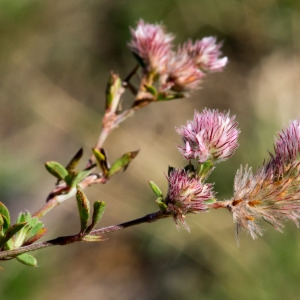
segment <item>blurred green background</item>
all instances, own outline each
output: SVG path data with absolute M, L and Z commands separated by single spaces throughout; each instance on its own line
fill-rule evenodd
M 220 199 L 231 197 L 235 171 L 242 164 L 248 164 L 256 168 L 268 157 L 267 150 L 272 151 L 273 136 L 283 125 L 300 116 L 300 54 L 300 1 L 247 0 L 145 0 L 99 1 L 1 0 L 0 8 L 0 200 L 8 206 L 14 220 L 20 210 L 35 211 L 43 204 L 48 193 L 53 187 L 54 181 L 46 172 L 43 165 L 46 160 L 55 160 L 65 164 L 82 145 L 87 160 L 98 136 L 103 113 L 105 85 L 111 69 L 125 77 L 135 63 L 126 46 L 130 36 L 129 29 L 141 18 L 148 22 L 163 22 L 169 31 L 176 34 L 178 42 L 213 35 L 224 41 L 223 53 L 229 57 L 230 63 L 223 73 L 210 75 L 203 83 L 201 90 L 188 99 L 152 105 L 140 111 L 120 126 L 110 137 L 105 146 L 112 161 L 127 151 L 141 149 L 140 153 L 126 172 L 114 178 L 105 186 L 94 186 L 85 191 L 90 199 L 107 201 L 107 209 L 102 222 L 103 226 L 122 222 L 145 215 L 157 209 L 146 180 L 154 180 L 166 193 L 167 187 L 164 173 L 169 165 L 179 167 L 185 165 L 175 146 L 180 140 L 174 129 L 192 118 L 194 109 L 200 110 L 205 107 L 227 110 L 236 115 L 241 128 L 240 147 L 234 157 L 219 165 L 211 177 Z M 94 244 L 78 244 L 41 250 L 36 253 L 40 268 L 30 268 L 13 261 L 0 263 L 6 269 L 1 273 L 0 300 L 31 299 L 122 299 L 298 299 L 300 290 L 300 231 L 288 223 L 283 235 L 266 226 L 265 237 L 254 242 L 245 233 L 241 235 L 240 248 L 236 246 L 232 218 L 227 211 L 213 211 L 187 217 L 192 232 L 178 231 L 171 220 L 162 220 L 153 224 L 146 224 L 110 235 L 106 242 Z M 49 230 L 46 238 L 75 233 L 80 229 L 75 201 L 69 200 L 43 219 Z

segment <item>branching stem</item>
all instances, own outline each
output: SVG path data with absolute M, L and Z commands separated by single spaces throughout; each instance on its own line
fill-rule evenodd
M 23 253 L 29 252 L 48 247 L 58 245 L 65 245 L 77 242 L 83 241 L 83 237 L 82 234 L 75 234 L 77 235 L 59 237 L 48 241 L 35 243 L 27 246 L 21 247 L 17 249 L 9 250 L 0 252 L 0 260 L 5 260 L 10 259 L 14 257 Z M 121 224 L 104 227 L 100 229 L 92 230 L 89 235 L 97 236 L 101 236 L 105 234 L 113 232 L 133 226 L 135 226 L 144 223 L 151 223 L 170 216 L 168 214 L 164 214 L 159 211 L 152 213 L 148 214 L 143 217 L 132 220 Z

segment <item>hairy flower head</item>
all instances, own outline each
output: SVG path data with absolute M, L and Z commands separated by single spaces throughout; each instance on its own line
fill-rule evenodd
M 171 50 L 172 44 L 171 44 L 174 38 L 173 35 L 165 33 L 164 27 L 161 25 L 155 25 L 146 23 L 142 20 L 140 20 L 137 25 L 137 29 L 131 29 L 132 39 L 128 45 L 132 52 L 135 54 L 139 61 L 147 72 L 153 72 L 157 74 L 161 74 L 165 72 L 166 68 L 166 64 L 169 58 Z
M 167 212 L 173 215 L 176 224 L 180 221 L 188 231 L 189 228 L 184 219 L 187 213 L 196 213 L 208 210 L 208 205 L 204 202 L 214 198 L 214 194 L 212 190 L 212 185 L 203 183 L 197 178 L 192 177 L 184 170 L 179 170 L 175 169 L 170 172 L 168 177 L 169 189 L 165 202 L 167 206 Z
M 194 118 L 192 121 L 188 121 L 186 125 L 177 129 L 177 131 L 181 136 L 184 143 L 184 147 L 178 146 L 179 150 L 187 160 L 196 159 L 201 163 L 210 160 L 215 162 L 223 160 L 233 155 L 234 152 L 238 145 L 237 139 L 240 132 L 235 121 L 235 117 L 230 117 L 228 113 L 222 113 L 217 110 L 210 110 L 206 109 L 201 113 L 195 110 Z
M 224 57 L 220 58 L 223 53 L 219 50 L 222 46 L 222 42 L 217 43 L 215 37 L 205 37 L 204 39 L 198 40 L 194 43 L 190 40 L 183 45 L 183 47 L 189 55 L 193 60 L 197 67 L 206 72 L 215 72 L 222 71 L 228 62 L 228 58 Z
M 299 159 L 300 145 L 300 120 L 298 119 L 290 122 L 289 126 L 278 133 L 278 135 L 275 139 L 274 149 L 275 151 L 274 155 L 272 155 L 267 167 L 272 169 L 277 172 L 279 177 L 281 173 L 283 173 L 286 168 L 289 168 L 290 164 Z
M 249 232 L 253 239 L 258 236 L 262 236 L 263 232 L 259 221 L 265 221 L 273 226 L 277 230 L 282 231 L 283 226 L 283 221 L 292 220 L 298 226 L 298 220 L 300 217 L 300 163 L 293 163 L 280 179 L 273 173 L 272 169 L 263 167 L 253 174 L 251 168 L 240 169 L 235 176 L 234 189 L 234 196 L 227 206 L 233 215 L 233 219 L 237 225 L 237 229 L 242 228 Z
M 162 86 L 162 90 L 171 90 L 175 92 L 180 92 L 184 93 L 198 89 L 202 80 L 205 75 L 202 71 L 201 72 L 187 53 L 179 49 L 177 53 L 173 53 L 172 57 L 168 60 L 167 67 L 167 71 L 165 75 L 161 79 Z
M 236 173 L 234 188 L 234 197 L 229 203 L 228 208 L 232 213 L 237 226 L 246 229 L 254 239 L 259 235 L 262 235 L 262 230 L 259 223 L 260 220 L 266 221 L 276 229 L 282 231 L 284 221 L 291 220 L 298 226 L 300 217 L 300 162 L 299 158 L 300 144 L 300 120 L 293 120 L 287 128 L 282 130 L 275 139 L 274 150 L 274 154 L 270 154 L 270 158 L 268 162 L 254 174 L 249 168 L 241 169 Z

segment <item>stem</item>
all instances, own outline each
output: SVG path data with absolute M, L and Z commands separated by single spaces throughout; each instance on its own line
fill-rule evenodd
M 38 219 L 42 219 L 41 218 L 55 207 L 59 205 L 59 203 L 56 198 L 57 197 L 54 197 L 47 202 L 37 211 L 33 214 L 33 217 L 37 217 Z
M 30 245 L 19 248 L 18 249 L 8 250 L 0 252 L 0 260 L 3 260 L 12 258 L 23 253 L 29 252 L 48 247 L 58 245 L 65 245 L 73 243 L 82 241 L 83 236 L 80 234 L 70 236 L 64 236 L 53 239 L 48 241 L 35 243 Z M 163 218 L 169 217 L 169 214 L 164 214 L 159 211 L 152 213 L 148 214 L 143 217 L 126 222 L 120 224 L 101 228 L 101 229 L 92 230 L 88 235 L 100 236 L 100 235 L 109 233 L 144 223 L 151 223 Z

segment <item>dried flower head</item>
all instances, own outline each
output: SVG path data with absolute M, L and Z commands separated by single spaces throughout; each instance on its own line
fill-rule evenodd
M 163 74 L 166 69 L 166 64 L 169 58 L 171 50 L 172 45 L 171 44 L 175 36 L 165 33 L 163 26 L 159 25 L 155 25 L 146 23 L 142 20 L 140 20 L 137 25 L 137 29 L 131 29 L 132 39 L 128 45 L 132 52 L 137 56 L 138 60 L 142 65 L 146 72 L 153 72 L 157 74 Z
M 183 47 L 193 60 L 196 65 L 202 70 L 206 72 L 215 72 L 222 71 L 228 62 L 228 58 L 226 57 L 219 58 L 223 53 L 219 50 L 222 46 L 222 42 L 217 43 L 215 37 L 205 37 L 204 39 L 198 40 L 194 43 L 190 40 L 183 45 Z
M 237 139 L 240 132 L 235 121 L 235 117 L 230 117 L 229 114 L 222 113 L 217 110 L 210 110 L 206 109 L 201 113 L 195 111 L 193 121 L 188 121 L 186 126 L 182 126 L 176 130 L 181 136 L 184 143 L 184 147 L 178 146 L 179 150 L 187 160 L 196 159 L 201 163 L 210 160 L 217 162 L 228 158 L 233 155 L 234 152 L 238 145 Z
M 196 213 L 208 210 L 208 205 L 204 202 L 214 198 L 214 194 L 212 190 L 212 185 L 203 183 L 197 178 L 192 177 L 184 170 L 179 170 L 175 169 L 170 172 L 168 178 L 169 186 L 169 190 L 165 201 L 167 206 L 167 211 L 174 216 L 173 217 L 177 225 L 179 220 L 188 231 L 189 229 L 188 225 L 185 222 L 185 215 L 188 213 Z
M 275 139 L 275 146 L 274 144 L 275 153 L 270 155 L 270 160 L 253 175 L 251 169 L 246 168 L 243 172 L 242 168 L 236 173 L 234 188 L 234 196 L 227 206 L 232 213 L 234 219 L 237 224 L 237 228 L 241 227 L 247 230 L 253 238 L 263 234 L 259 222 L 260 220 L 264 220 L 273 226 L 277 230 L 282 231 L 283 226 L 283 221 L 292 220 L 298 227 L 300 216 L 300 162 L 298 157 L 300 148 L 300 120 L 293 120 L 287 128 L 282 130 Z
M 262 236 L 262 230 L 260 226 L 259 221 L 263 220 L 270 224 L 277 230 L 282 231 L 283 226 L 283 221 L 290 219 L 298 226 L 298 220 L 300 217 L 300 163 L 295 161 L 280 179 L 273 173 L 271 168 L 267 168 L 263 167 L 253 174 L 251 168 L 240 169 L 235 176 L 234 189 L 234 196 L 232 200 L 228 202 L 227 208 L 232 212 L 234 221 L 237 225 L 237 229 L 242 228 L 246 229 L 254 240 L 258 236 Z

